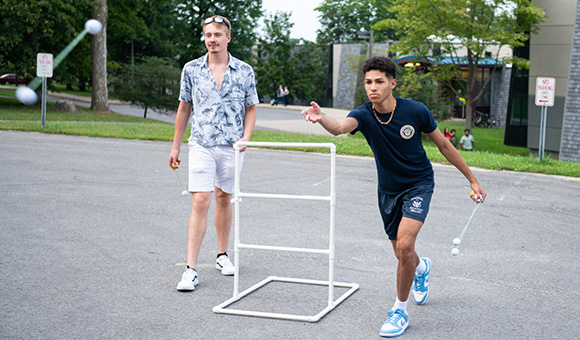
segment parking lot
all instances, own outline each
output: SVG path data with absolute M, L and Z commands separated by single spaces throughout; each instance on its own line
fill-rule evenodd
M 395 298 L 395 258 L 381 226 L 376 200 L 376 177 L 374 161 L 370 158 L 338 156 L 337 163 L 336 259 L 335 280 L 360 284 L 360 289 L 317 323 L 214 314 L 211 309 L 232 296 L 233 277 L 224 277 L 214 269 L 216 242 L 211 222 L 199 257 L 200 284 L 193 293 L 180 293 L 175 290 L 185 259 L 186 225 L 191 202 L 182 196 L 178 180 L 166 164 L 172 143 L 78 137 L 7 131 L 0 131 L 0 339 L 379 339 L 378 331 Z M 418 253 L 433 260 L 430 297 L 426 306 L 409 305 L 410 325 L 402 339 L 576 339 L 580 314 L 578 282 L 580 275 L 580 234 L 578 230 L 580 180 L 554 176 L 473 169 L 489 196 L 472 220 L 456 258 L 451 255 L 452 240 L 460 234 L 475 205 L 468 198 L 470 190 L 464 178 L 453 166 L 435 165 L 436 189 L 428 218 L 417 242 Z M 241 237 L 248 242 L 299 247 L 326 247 L 328 243 L 328 203 L 245 198 L 241 205 Z M 329 155 L 251 148 L 246 154 L 241 183 L 243 191 L 316 195 L 329 192 Z M 328 258 L 322 255 L 250 250 L 240 253 L 240 282 L 242 290 L 272 275 L 324 280 L 328 272 Z M 326 288 L 274 282 L 240 301 L 235 307 L 289 313 L 315 314 L 326 306 Z

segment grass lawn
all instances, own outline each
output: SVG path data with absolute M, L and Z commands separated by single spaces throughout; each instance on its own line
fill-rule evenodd
M 55 84 L 51 85 L 55 87 L 53 91 L 61 93 L 65 93 L 89 98 L 93 95 L 90 89 L 86 91 L 81 91 L 77 89 L 70 90 L 66 90 L 66 85 L 58 84 Z M 0 90 L 0 95 L 9 96 L 14 96 L 14 91 L 6 90 Z M 109 94 L 109 99 L 112 100 L 117 99 L 119 98 L 115 96 L 115 94 L 110 91 Z M 16 90 L 16 86 L 8 85 L 14 87 Z M 52 89 L 48 88 L 49 92 Z M 40 91 L 41 87 L 39 87 Z
M 94 111 L 88 108 L 77 106 L 79 113 L 52 112 L 53 103 L 47 102 L 46 127 L 42 128 L 40 123 L 41 115 L 40 105 L 24 106 L 15 99 L 9 98 L 0 98 L 0 130 L 34 131 L 46 133 L 78 135 L 98 137 L 169 141 L 173 139 L 174 125 L 172 124 L 109 112 Z
M 52 112 L 53 103 L 47 103 L 46 128 L 40 126 L 40 105 L 23 106 L 14 98 L 0 98 L 0 130 L 36 131 L 36 132 L 116 138 L 167 141 L 173 140 L 174 125 L 162 122 L 107 112 L 100 112 L 77 106 L 79 113 L 74 114 L 70 113 Z M 472 131 L 475 141 L 476 152 L 460 152 L 469 166 L 497 170 L 507 170 L 580 177 L 580 163 L 558 161 L 547 159 L 540 162 L 536 157 L 530 156 L 528 149 L 503 145 L 504 129 L 476 128 Z M 338 154 L 365 156 L 372 157 L 372 152 L 361 134 L 339 138 L 328 135 L 315 135 L 255 129 L 252 137 L 252 141 L 283 142 L 332 142 L 336 144 Z M 447 163 L 432 141 L 424 141 L 425 149 L 429 158 L 434 162 Z M 447 127 L 462 132 L 464 125 L 444 122 L 438 125 L 441 130 Z M 311 152 L 329 152 L 324 149 L 302 149 Z M 187 131 L 184 140 L 190 135 Z M 0 89 L 0 96 L 5 95 Z M 458 141 L 462 134 L 458 133 Z

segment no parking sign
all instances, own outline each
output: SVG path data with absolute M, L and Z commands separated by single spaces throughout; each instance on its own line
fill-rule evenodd
M 42 80 L 42 91 L 41 114 L 41 125 L 44 129 L 46 121 L 46 100 L 47 78 L 53 77 L 53 55 L 49 53 L 37 53 L 37 77 L 40 77 Z
M 554 106 L 555 88 L 555 78 L 549 77 L 536 77 L 536 87 L 535 106 L 547 106 L 551 107 Z
M 49 77 L 49 78 L 53 76 L 53 55 L 49 53 L 38 53 L 37 56 L 37 76 L 40 77 Z
M 538 159 L 543 161 L 545 146 L 546 126 L 547 106 L 551 107 L 554 106 L 555 90 L 555 78 L 551 77 L 536 77 L 536 86 L 535 105 L 541 107 L 540 121 L 539 132 L 539 136 Z

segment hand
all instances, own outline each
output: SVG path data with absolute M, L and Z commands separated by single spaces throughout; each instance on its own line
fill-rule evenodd
M 178 158 L 179 154 L 179 152 L 174 152 L 172 151 L 169 157 L 169 165 L 173 170 L 177 169 L 181 162 Z
M 320 121 L 322 117 L 322 115 L 320 107 L 316 102 L 312 101 L 310 104 L 312 106 L 306 109 L 301 112 L 301 115 L 303 115 L 306 121 L 309 121 L 313 123 L 316 123 Z
M 245 152 L 247 148 L 247 146 L 241 146 L 240 148 L 240 152 Z M 240 141 L 249 141 L 249 138 L 242 137 L 239 141 L 238 139 L 238 143 Z
M 479 184 L 476 183 L 471 185 L 472 191 L 470 194 L 471 199 L 475 202 L 478 203 L 483 203 L 485 200 L 487 194 L 486 193 L 481 187 Z

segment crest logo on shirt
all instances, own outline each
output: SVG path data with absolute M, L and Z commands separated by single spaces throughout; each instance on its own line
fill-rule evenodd
M 405 139 L 409 139 L 412 138 L 415 132 L 415 130 L 413 126 L 409 125 L 406 125 L 401 128 L 400 133 L 401 137 Z

